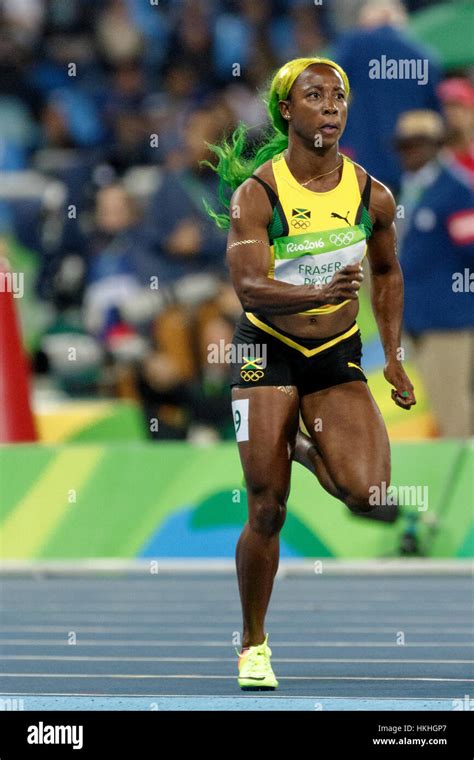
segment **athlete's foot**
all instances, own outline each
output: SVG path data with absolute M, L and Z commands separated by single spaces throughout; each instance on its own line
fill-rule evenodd
M 238 655 L 238 666 L 239 672 L 238 679 L 238 683 L 241 689 L 248 691 L 275 690 L 278 686 L 278 682 L 273 672 L 270 662 L 270 658 L 272 653 L 268 643 L 268 633 L 262 644 L 243 648 Z
M 387 523 L 394 523 L 400 515 L 400 511 L 398 505 L 380 505 L 368 512 L 352 512 L 355 516 Z

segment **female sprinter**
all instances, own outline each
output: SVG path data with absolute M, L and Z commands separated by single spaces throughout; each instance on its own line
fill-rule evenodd
M 237 546 L 236 561 L 243 616 L 243 636 L 238 679 L 240 687 L 247 690 L 275 689 L 278 684 L 272 669 L 264 621 L 279 560 L 279 532 L 284 524 L 293 458 L 314 473 L 323 487 L 355 513 L 366 514 L 371 510 L 370 487 L 390 483 L 390 450 L 386 428 L 360 365 L 362 349 L 357 321 L 358 294 L 363 276 L 361 262 L 367 253 L 371 274 L 371 299 L 386 360 L 384 370 L 395 403 L 406 410 L 416 403 L 412 385 L 400 362 L 400 336 L 403 302 L 403 281 L 396 253 L 394 198 L 388 189 L 338 150 L 338 142 L 347 121 L 348 77 L 337 63 L 323 58 L 299 58 L 286 63 L 274 76 L 266 99 L 272 126 L 272 136 L 249 158 L 244 124 L 238 127 L 231 140 L 213 148 L 219 159 L 216 169 L 221 179 L 221 198 L 229 212 L 221 215 L 208 209 L 218 225 L 229 228 L 227 258 L 233 283 L 244 310 L 234 334 L 234 346 L 252 347 L 253 355 L 247 350 L 232 367 L 232 404 L 240 455 L 247 487 L 249 515 Z M 310 437 L 298 429 L 300 414 Z M 369 113 L 366 128 L 371 129 Z

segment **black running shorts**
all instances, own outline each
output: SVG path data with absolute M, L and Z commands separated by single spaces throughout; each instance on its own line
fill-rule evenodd
M 231 379 L 230 386 L 244 388 L 262 386 L 297 386 L 300 397 L 310 393 L 343 383 L 356 380 L 367 382 L 367 378 L 361 368 L 362 346 L 360 331 L 356 322 L 343 331 L 332 336 L 318 339 L 310 339 L 300 338 L 275 328 L 263 316 L 250 315 L 259 320 L 260 326 L 253 323 L 244 312 L 238 321 L 232 343 Z

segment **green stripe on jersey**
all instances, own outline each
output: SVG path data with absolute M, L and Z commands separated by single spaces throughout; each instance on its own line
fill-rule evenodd
M 320 232 L 306 233 L 279 238 L 274 240 L 274 249 L 275 259 L 295 259 L 309 254 L 314 255 L 326 253 L 335 252 L 341 249 L 346 249 L 366 239 L 366 230 L 363 224 L 359 225 Z

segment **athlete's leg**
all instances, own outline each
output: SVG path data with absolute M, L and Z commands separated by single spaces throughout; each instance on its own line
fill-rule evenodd
M 243 648 L 261 644 L 265 638 L 264 621 L 279 561 L 279 533 L 286 518 L 286 501 L 289 493 L 293 448 L 299 420 L 299 400 L 297 390 L 292 386 L 285 386 L 285 391 L 271 385 L 246 389 L 233 388 L 232 399 L 249 399 L 249 417 L 248 440 L 239 441 L 239 451 L 247 487 L 248 501 L 248 520 L 237 543 L 236 562 L 243 617 Z
M 316 453 L 311 453 L 315 464 L 315 473 L 319 478 L 318 465 L 322 473 L 326 475 L 334 492 L 354 513 L 365 514 L 378 507 L 370 502 L 371 488 L 385 482 L 388 488 L 390 480 L 390 452 L 388 436 L 383 419 L 366 382 L 351 381 L 303 396 L 301 400 L 301 413 L 306 427 L 316 447 Z M 315 426 L 315 420 L 321 421 Z

